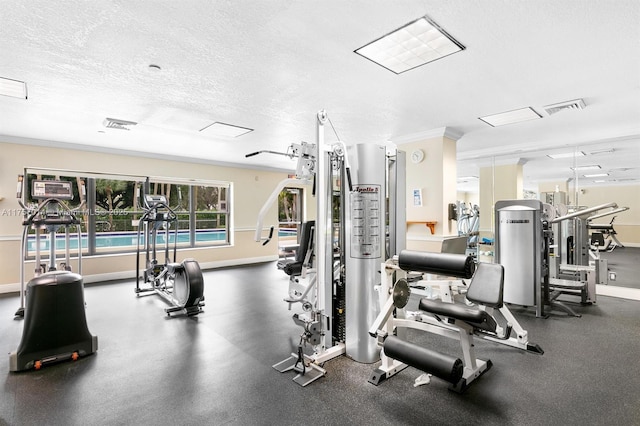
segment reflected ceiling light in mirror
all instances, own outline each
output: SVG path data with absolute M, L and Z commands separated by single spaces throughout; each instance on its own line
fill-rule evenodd
M 550 158 L 555 159 L 569 158 L 573 158 L 575 156 L 583 156 L 587 155 L 585 153 L 581 151 L 576 151 L 578 152 L 569 152 L 554 154 L 550 154 L 546 155 Z
M 610 148 L 609 149 L 605 149 L 593 151 L 589 152 L 590 155 L 595 155 L 607 153 L 614 153 L 616 149 Z
M 386 35 L 355 50 L 354 52 L 391 71 L 398 74 L 461 51 L 465 49 L 463 45 L 448 34 L 436 23 L 428 17 L 424 16 Z
M 607 173 L 598 173 L 594 174 L 588 174 L 582 175 L 586 178 L 602 177 L 609 176 L 609 174 Z
M 527 107 L 511 111 L 480 117 L 479 119 L 493 127 L 496 127 L 511 124 L 542 118 L 543 117 L 530 107 Z
M 601 166 L 599 165 L 585 165 L 581 166 L 571 167 L 571 170 L 577 171 L 592 170 L 597 170 L 601 169 Z

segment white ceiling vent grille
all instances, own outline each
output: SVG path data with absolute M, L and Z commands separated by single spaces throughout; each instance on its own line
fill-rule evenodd
M 117 119 L 110 118 L 106 118 L 103 122 L 103 124 L 106 128 L 124 130 L 130 130 L 130 127 L 134 126 L 138 123 L 135 122 Z
M 544 109 L 548 115 L 552 115 L 565 110 L 583 110 L 586 106 L 583 99 L 578 99 L 576 100 L 567 101 L 551 105 L 545 106 Z

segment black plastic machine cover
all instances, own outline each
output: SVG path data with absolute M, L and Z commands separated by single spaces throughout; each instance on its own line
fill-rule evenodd
M 66 271 L 54 271 L 35 277 L 28 282 L 27 287 L 24 326 L 21 342 L 16 352 L 17 356 L 17 370 L 32 368 L 33 361 L 46 359 L 60 355 L 76 352 L 81 356 L 95 352 L 94 338 L 88 330 L 85 312 L 83 280 L 79 274 Z

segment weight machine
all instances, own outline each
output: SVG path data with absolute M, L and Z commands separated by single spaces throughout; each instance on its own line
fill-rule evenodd
M 176 258 L 178 235 L 178 221 L 176 212 L 169 207 L 167 199 L 164 195 L 143 194 L 144 212 L 139 221 L 138 226 L 136 260 L 136 284 L 135 291 L 138 296 L 157 294 L 171 306 L 165 309 L 168 316 L 175 314 L 183 314 L 189 316 L 199 315 L 204 305 L 204 281 L 198 261 L 188 258 L 177 264 Z M 160 263 L 158 259 L 157 243 L 158 239 L 164 240 L 164 262 Z M 144 251 L 144 268 L 141 272 L 141 251 Z M 170 243 L 172 239 L 173 243 L 170 255 Z M 148 187 L 148 182 L 144 185 Z
M 381 364 L 372 374 L 368 382 L 377 385 L 411 365 L 425 373 L 415 380 L 414 386 L 428 384 L 432 374 L 450 383 L 450 389 L 459 392 L 465 391 L 472 382 L 491 368 L 491 360 L 477 360 L 474 349 L 474 335 L 498 342 L 502 342 L 536 353 L 543 354 L 542 348 L 526 343 L 523 347 L 517 340 L 510 337 L 513 326 L 508 320 L 501 323 L 494 315 L 496 309 L 504 313 L 503 296 L 504 273 L 502 265 L 486 263 L 474 264 L 472 256 L 457 254 L 420 252 L 404 250 L 381 265 L 383 278 L 379 291 L 380 312 L 368 331 L 381 348 Z M 425 297 L 420 300 L 417 311 L 410 312 L 405 309 L 412 291 L 406 281 L 407 271 L 416 271 L 471 279 L 466 295 L 467 299 L 479 305 L 474 308 L 444 300 L 435 300 Z M 462 359 L 435 351 L 411 342 L 407 340 L 407 329 L 414 329 L 457 340 L 461 343 Z
M 457 206 L 457 220 L 458 236 L 467 236 L 467 247 L 471 249 L 477 248 L 480 219 L 479 218 L 480 214 L 479 207 L 470 203 L 468 208 L 466 203 L 458 201 Z
M 369 320 L 377 315 L 378 307 L 375 287 L 380 282 L 379 265 L 389 252 L 395 254 L 403 246 L 406 222 L 405 213 L 404 169 L 405 153 L 400 151 L 387 152 L 385 147 L 372 144 L 362 144 L 347 148 L 344 142 L 326 143 L 324 131 L 327 123 L 331 124 L 328 115 L 323 110 L 318 112 L 316 121 L 317 139 L 316 144 L 292 145 L 289 151 L 298 159 L 295 180 L 286 179 L 278 185 L 260 211 L 256 232 L 256 241 L 269 241 L 273 233 L 272 227 L 266 240 L 261 237 L 263 218 L 283 188 L 293 183 L 313 183 L 316 202 L 316 218 L 314 226 L 314 241 L 301 266 L 300 276 L 290 278 L 289 295 L 285 300 L 290 306 L 301 303 L 303 312 L 294 314 L 293 319 L 303 329 L 297 351 L 272 367 L 281 372 L 295 371 L 296 375 L 293 380 L 304 387 L 326 374 L 323 363 L 343 354 L 358 362 L 371 363 L 380 359 L 375 340 L 368 336 Z M 306 347 L 311 353 L 303 353 Z
M 23 190 L 25 176 L 21 175 L 18 178 L 18 201 L 24 212 L 21 257 L 21 288 L 20 293 L 21 305 L 15 315 L 24 318 L 23 334 L 18 349 L 10 354 L 10 371 L 37 370 L 47 364 L 71 359 L 75 361 L 80 357 L 92 354 L 98 350 L 97 337 L 90 334 L 87 325 L 85 312 L 83 279 L 81 275 L 82 243 L 82 235 L 77 215 L 83 204 L 72 210 L 65 202 L 73 199 L 72 183 L 67 181 L 51 180 L 32 180 L 31 198 L 40 201 L 36 207 L 28 206 L 26 195 Z M 34 277 L 24 286 L 25 266 L 29 250 L 29 228 L 35 231 L 35 262 Z M 70 261 L 70 228 L 76 228 L 77 246 L 77 273 L 73 273 Z M 64 245 L 65 255 L 64 262 L 56 264 L 56 255 L 58 243 L 56 235 L 61 228 L 65 230 Z M 43 231 L 48 231 L 48 263 L 42 263 L 41 252 Z M 79 190 L 84 191 L 84 185 Z
M 504 302 L 525 306 L 535 306 L 537 317 L 545 316 L 545 306 L 562 310 L 572 316 L 580 317 L 572 308 L 556 298 L 562 295 L 579 296 L 581 305 L 596 303 L 596 284 L 606 282 L 607 268 L 606 260 L 600 258 L 590 263 L 587 224 L 592 214 L 598 211 L 609 208 L 617 209 L 617 205 L 613 203 L 605 204 L 558 216 L 558 207 L 535 200 L 501 200 L 495 204 L 496 254 L 496 261 L 505 267 L 505 279 Z
M 616 237 L 617 233 L 614 228 L 613 224 L 617 216 L 614 216 L 609 223 L 592 223 L 593 220 L 622 212 L 628 210 L 628 207 L 621 207 L 609 211 L 591 216 L 588 219 L 587 228 L 592 231 L 590 239 L 591 251 L 592 252 L 606 251 L 611 252 L 617 247 L 624 248 L 624 246 Z M 600 240 L 595 236 L 599 234 L 603 238 Z M 597 256 L 591 256 L 596 260 L 600 257 Z
M 593 220 L 613 214 L 628 210 L 628 207 L 620 207 L 615 203 L 608 203 L 578 210 L 555 218 L 551 221 L 553 226 L 554 236 L 557 245 L 551 272 L 551 286 L 558 280 L 587 282 L 586 292 L 580 294 L 582 304 L 596 303 L 596 284 L 608 284 L 608 263 L 606 259 L 601 259 L 598 250 L 592 250 L 592 239 L 589 232 Z M 570 290 L 564 292 L 571 294 Z M 592 225 L 597 227 L 602 225 Z

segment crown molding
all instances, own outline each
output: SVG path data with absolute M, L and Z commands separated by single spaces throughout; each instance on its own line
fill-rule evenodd
M 459 140 L 465 134 L 450 127 L 443 127 L 441 128 L 433 129 L 405 135 L 393 137 L 389 140 L 397 145 L 399 145 L 431 139 L 444 137 L 455 141 Z

